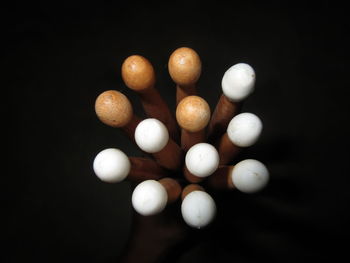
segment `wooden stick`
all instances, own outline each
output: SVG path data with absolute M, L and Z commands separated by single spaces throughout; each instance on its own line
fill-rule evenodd
M 168 171 L 161 167 L 159 164 L 152 160 L 147 158 L 135 157 L 129 157 L 129 158 L 131 164 L 131 168 L 127 178 L 135 182 L 142 182 L 142 181 L 151 179 L 156 180 L 160 179 L 167 176 L 168 175 Z
M 197 92 L 196 85 L 190 85 L 184 86 L 186 85 L 179 86 L 181 85 L 176 85 L 176 104 L 179 104 L 181 100 L 183 100 L 185 97 L 190 96 L 197 95 Z
M 187 47 L 183 47 L 175 50 L 171 55 L 169 59 L 168 65 L 169 73 L 171 77 L 176 84 L 176 98 L 177 104 L 184 98 L 188 96 L 197 94 L 196 89 L 196 84 L 201 74 L 201 61 L 199 55 L 192 49 Z
M 191 132 L 184 129 L 182 129 L 181 132 L 181 144 L 182 148 L 185 152 L 187 151 L 194 145 L 205 141 L 206 137 L 205 131 L 204 129 L 198 132 Z
M 168 129 L 170 135 L 175 141 L 179 141 L 179 130 L 176 123 L 175 119 L 170 110 L 168 106 L 158 91 L 154 88 L 155 82 L 155 75 L 153 67 L 151 63 L 145 58 L 138 55 L 134 55 L 127 58 L 124 62 L 122 66 L 122 77 L 126 85 L 127 86 L 138 94 L 145 112 L 150 117 L 158 119 L 163 122 Z
M 234 116 L 238 114 L 241 108 L 242 104 L 241 102 L 235 102 L 231 101 L 223 94 L 222 94 L 218 102 L 208 126 L 208 142 L 213 143 L 220 137 L 224 134 L 229 123 Z
M 117 128 L 121 128 L 128 137 L 134 142 L 134 132 L 136 127 L 141 120 L 136 116 L 134 115 L 132 106 L 130 102 L 126 96 L 120 92 L 115 90 L 109 90 L 100 94 L 97 98 L 95 104 L 95 111 L 98 117 L 104 124 Z
M 168 199 L 167 204 L 172 203 L 176 201 L 180 196 L 182 191 L 182 189 L 180 185 L 175 179 L 169 178 L 164 178 L 159 180 L 159 184 L 160 182 L 166 190 L 167 191 Z
M 187 181 L 191 183 L 198 183 L 204 180 L 206 178 L 204 177 L 199 177 L 194 175 L 190 172 L 186 166 L 185 165 L 183 170 L 184 176 Z
M 167 129 L 164 124 L 160 121 L 156 119 L 152 118 L 148 118 L 139 123 L 135 131 L 135 139 L 138 146 L 144 151 L 153 155 L 153 156 L 161 166 L 166 168 L 170 170 L 178 170 L 181 168 L 183 161 L 183 154 L 181 148 L 169 137 L 169 133 Z
M 197 184 L 190 184 L 188 185 L 182 190 L 181 197 L 182 200 L 190 193 L 194 191 L 205 191 L 203 187 Z
M 211 120 L 209 126 L 208 138 L 209 142 L 214 142 L 216 138 L 220 137 L 225 131 L 228 124 L 233 117 L 237 114 L 241 107 L 240 103 L 248 96 L 253 92 L 256 78 L 254 70 L 251 66 L 245 63 L 238 63 L 229 68 L 225 73 L 222 79 L 222 89 L 223 93 L 219 100 Z
M 220 161 L 219 164 L 221 165 L 225 165 L 232 161 L 233 161 L 234 157 L 239 153 L 242 148 L 232 143 L 228 136 L 227 131 L 220 139 L 217 145 L 218 152 L 220 157 Z
M 233 184 L 231 175 L 233 170 L 234 166 L 230 165 L 232 166 L 221 166 L 215 171 L 216 172 L 209 177 L 208 176 L 207 182 L 206 180 L 207 185 L 216 190 L 230 190 L 235 188 L 234 184 Z
M 220 157 L 220 164 L 226 164 L 233 160 L 233 158 L 237 155 L 241 148 L 248 147 L 252 145 L 257 141 L 260 136 L 263 126 L 262 122 L 259 117 L 252 113 L 245 112 L 237 115 L 229 122 L 226 133 L 221 137 L 217 145 L 218 152 Z
M 152 154 L 153 156 L 160 165 L 165 168 L 171 170 L 175 171 L 180 169 L 182 167 L 183 163 L 183 153 L 181 149 L 173 140 L 169 138 L 169 140 L 165 147 L 160 151 Z
M 247 193 L 254 193 L 259 191 L 264 188 L 267 184 L 269 180 L 269 172 L 265 165 L 259 161 L 254 159 L 247 159 L 237 163 L 233 166 L 222 166 L 209 178 L 207 182 L 209 186 L 217 190 L 225 190 L 236 189 L 242 192 Z
M 181 138 L 181 146 L 184 151 L 186 151 L 194 145 L 201 142 L 205 142 L 205 128 L 209 122 L 210 116 L 210 108 L 208 104 L 205 100 L 200 97 L 196 96 L 188 96 L 181 101 L 178 105 L 176 111 L 176 118 L 178 122 L 182 129 Z

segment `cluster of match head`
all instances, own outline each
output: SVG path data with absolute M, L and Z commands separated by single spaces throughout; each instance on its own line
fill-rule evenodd
M 144 109 L 149 118 L 142 120 L 134 114 L 132 104 L 124 94 L 115 90 L 105 91 L 96 98 L 95 109 L 98 117 L 104 124 L 122 129 L 126 134 L 144 153 L 149 154 L 149 158 L 129 157 L 122 151 L 116 148 L 105 149 L 98 153 L 94 160 L 93 166 L 95 173 L 102 181 L 113 183 L 127 179 L 138 183 L 132 193 L 132 205 L 137 212 L 146 216 L 160 213 L 168 204 L 181 199 L 181 211 L 184 221 L 192 227 L 200 228 L 209 224 L 216 215 L 216 203 L 209 193 L 215 190 L 238 190 L 245 193 L 255 193 L 264 188 L 269 179 L 269 172 L 263 163 L 254 159 L 248 159 L 237 162 L 236 158 L 241 149 L 253 145 L 258 139 L 262 130 L 262 123 L 259 117 L 252 113 L 240 113 L 242 103 L 247 96 L 254 91 L 255 73 L 250 65 L 243 63 L 235 64 L 224 73 L 221 84 L 223 92 L 212 115 L 209 104 L 198 95 L 196 85 L 201 73 L 201 62 L 197 53 L 191 48 L 179 48 L 171 54 L 168 65 L 169 73 L 176 85 L 176 97 L 177 105 L 175 118 L 155 87 L 155 72 L 150 62 L 142 56 L 134 55 L 127 58 L 123 63 L 121 73 L 126 86 L 137 93 Z

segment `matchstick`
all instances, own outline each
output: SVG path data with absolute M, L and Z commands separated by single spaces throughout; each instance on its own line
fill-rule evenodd
M 154 161 L 150 159 L 143 158 L 137 157 L 128 157 L 125 153 L 118 149 L 114 148 L 108 148 L 98 153 L 95 158 L 93 164 L 93 168 L 95 173 L 98 178 L 105 182 L 113 183 L 120 182 L 126 179 L 135 182 L 140 182 L 144 180 L 151 179 L 159 179 L 168 175 L 167 171 L 160 166 Z
M 176 123 L 175 119 L 168 106 L 160 94 L 155 88 L 155 84 L 156 80 L 154 70 L 152 64 L 145 58 L 141 56 L 137 55 L 133 55 L 128 57 L 124 62 L 122 66 L 122 77 L 127 87 L 133 90 L 138 94 L 145 112 L 151 118 L 155 118 L 163 122 L 169 131 L 170 136 L 173 140 L 178 141 L 179 139 L 179 130 Z
M 207 143 L 200 143 L 191 147 L 186 154 L 185 160 L 184 175 L 187 180 L 192 183 L 196 183 L 202 181 L 204 178 L 209 176 L 215 172 L 218 167 L 219 163 L 219 155 L 215 147 Z
M 220 158 L 220 165 L 228 164 L 229 162 L 233 161 L 234 157 L 238 154 L 241 149 L 247 147 L 251 146 L 257 141 L 260 136 L 262 129 L 262 123 L 259 117 L 254 114 L 250 113 L 242 113 L 235 116 L 230 122 L 227 128 L 227 132 L 221 137 L 217 145 L 218 150 Z
M 175 202 L 179 197 L 181 193 L 181 187 L 179 183 L 175 179 L 169 178 L 164 178 L 158 181 L 154 180 L 147 180 L 137 185 L 132 194 L 132 204 L 135 210 L 140 214 L 146 216 L 154 215 L 159 213 L 164 210 L 167 204 Z
M 214 200 L 209 194 L 205 192 L 203 188 L 197 185 L 188 185 L 183 191 L 183 198 L 181 206 L 181 210 L 182 216 L 185 222 L 190 226 L 199 229 L 205 227 L 211 223 L 216 214 L 216 205 Z
M 134 142 L 134 132 L 136 127 L 141 120 L 136 116 L 134 115 L 132 106 L 130 102 L 126 96 L 120 92 L 115 90 L 109 90 L 100 94 L 97 98 L 95 104 L 95 111 L 98 117 L 104 124 L 117 128 L 121 128 L 128 137 Z
M 177 104 L 184 98 L 188 96 L 197 94 L 196 89 L 196 84 L 201 74 L 201 61 L 199 55 L 192 49 L 187 47 L 183 47 L 175 50 L 171 55 L 169 59 L 168 65 L 169 73 L 171 77 L 176 84 L 176 100 Z
M 269 180 L 269 172 L 264 164 L 259 161 L 252 159 L 247 159 L 240 162 L 235 165 L 227 166 L 220 166 L 213 175 L 208 178 L 207 183 L 211 188 L 218 190 L 228 190 L 236 188 L 238 190 L 245 193 L 255 193 L 263 189 L 267 184 Z
M 208 131 L 208 142 L 214 143 L 215 139 L 222 136 L 226 129 L 228 124 L 233 117 L 240 111 L 241 103 L 247 96 L 253 92 L 256 78 L 255 73 L 253 69 L 250 65 L 243 63 L 238 63 L 228 69 L 225 73 L 222 79 L 222 89 L 223 93 L 220 98 L 215 109 L 209 124 Z
M 169 136 L 168 130 L 162 122 L 158 120 L 153 118 L 149 118 L 144 120 L 140 122 L 135 130 L 135 140 L 137 145 L 144 151 L 148 153 L 151 153 L 156 160 L 161 166 L 170 170 L 179 170 L 183 163 L 183 154 L 181 149 Z
M 185 152 L 194 145 L 201 142 L 204 142 L 206 138 L 205 129 L 210 119 L 210 108 L 207 102 L 203 98 L 196 96 L 186 96 L 178 105 L 176 111 L 176 118 L 178 123 L 182 129 L 181 132 L 181 147 Z

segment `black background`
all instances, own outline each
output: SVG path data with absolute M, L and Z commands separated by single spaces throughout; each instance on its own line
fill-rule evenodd
M 218 216 L 209 232 L 204 231 L 188 250 L 177 252 L 177 262 L 260 262 L 265 259 L 274 262 L 297 262 L 348 257 L 349 234 L 346 229 L 349 222 L 349 127 L 349 80 L 347 60 L 349 26 L 346 7 L 325 1 L 287 4 L 241 1 L 232 1 L 228 3 L 196 1 L 180 1 L 158 4 L 150 2 L 131 3 L 88 1 L 79 4 L 68 1 L 23 3 L 17 2 L 3 9 L 6 28 L 2 42 L 7 44 L 2 61 L 5 69 L 2 84 L 3 128 L 5 132 L 3 153 L 7 155 L 1 181 L 5 219 L 1 262 L 116 262 L 127 241 L 132 226 L 131 187 L 129 183 L 109 184 L 98 181 L 92 170 L 93 157 L 101 150 L 108 147 L 117 147 L 134 156 L 142 154 L 117 130 L 106 126 L 99 122 L 94 113 L 94 102 L 99 93 L 109 89 L 121 90 L 132 100 L 137 115 L 144 116 L 136 96 L 125 87 L 120 76 L 121 64 L 128 55 L 137 54 L 147 57 L 155 67 L 157 78 L 157 87 L 174 112 L 175 106 L 175 89 L 167 70 L 167 60 L 172 51 L 181 46 L 193 47 L 201 56 L 203 68 L 198 90 L 214 109 L 221 92 L 221 77 L 228 67 L 241 61 L 253 65 L 257 75 L 256 90 L 246 101 L 243 110 L 255 113 L 263 119 L 264 129 L 260 142 L 240 154 L 239 159 L 255 158 L 264 162 L 271 172 L 271 183 L 260 194 L 248 195 L 235 192 L 217 196 Z

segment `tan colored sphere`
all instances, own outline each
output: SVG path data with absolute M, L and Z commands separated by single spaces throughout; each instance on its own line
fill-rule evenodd
M 155 83 L 155 75 L 153 67 L 149 61 L 145 58 L 141 56 L 137 55 L 132 55 L 127 58 L 124 62 L 122 66 L 122 77 L 126 85 L 131 89 L 137 91 L 142 90 L 153 87 Z
M 192 48 L 183 47 L 175 50 L 171 55 L 169 59 L 168 65 L 169 73 L 174 82 L 182 86 L 191 85 L 195 84 L 198 80 L 201 74 L 201 61 L 199 56 Z
M 205 128 L 209 122 L 211 113 L 210 108 L 207 102 L 203 98 L 196 96 L 189 96 L 181 100 L 177 107 L 176 112 L 176 117 L 177 121 L 182 128 L 188 131 L 193 132 L 197 132 Z
M 96 100 L 95 105 L 95 110 L 98 117 L 102 122 L 110 126 L 115 127 L 122 127 L 129 123 L 133 115 L 133 111 L 131 103 L 125 95 L 117 91 L 113 90 L 109 90 L 100 94 Z

